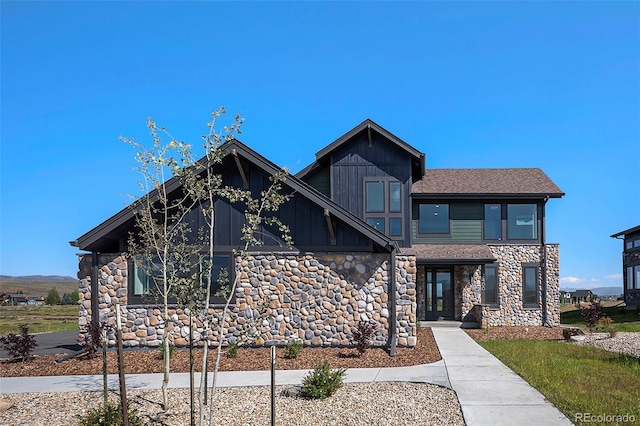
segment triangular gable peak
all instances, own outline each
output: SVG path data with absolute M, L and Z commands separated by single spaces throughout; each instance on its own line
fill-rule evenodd
M 365 136 L 370 147 L 377 143 L 384 143 L 389 144 L 410 156 L 412 180 L 416 181 L 422 178 L 425 168 L 425 154 L 419 151 L 403 140 L 382 127 L 370 119 L 365 119 L 364 121 L 316 153 L 316 160 L 311 164 L 296 174 L 296 177 L 303 179 L 316 171 L 331 162 L 331 156 L 338 151 L 342 150 L 361 136 Z
M 283 183 L 284 191 L 293 194 L 292 199 L 284 205 L 279 214 L 281 220 L 292 228 L 294 247 L 303 250 L 316 249 L 318 245 L 328 250 L 332 246 L 349 246 L 356 250 L 359 246 L 365 251 L 374 250 L 390 251 L 393 244 L 389 238 L 364 223 L 348 211 L 325 197 L 316 190 L 294 176 L 289 175 Z M 225 155 L 219 169 L 227 183 L 232 182 L 235 187 L 249 188 L 257 193 L 268 184 L 268 177 L 282 169 L 238 140 L 232 140 L 222 145 Z M 135 228 L 135 220 L 131 205 L 70 243 L 83 250 L 98 252 L 125 251 L 128 236 Z M 240 234 L 241 223 L 244 219 L 243 209 L 221 201 L 220 209 L 225 214 L 216 215 L 216 220 L 224 221 L 219 228 L 231 230 L 222 236 L 216 232 L 216 240 L 225 245 L 235 245 Z M 172 192 L 181 190 L 181 183 L 177 178 L 167 180 L 167 188 Z

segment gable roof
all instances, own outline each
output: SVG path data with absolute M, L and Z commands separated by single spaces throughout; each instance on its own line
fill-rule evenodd
M 412 195 L 445 196 L 476 196 L 480 197 L 501 196 L 506 196 L 522 198 L 537 198 L 542 197 L 559 198 L 565 195 L 555 183 L 539 168 L 480 168 L 476 169 L 428 169 L 421 180 L 412 185 Z
M 306 198 L 311 202 L 347 224 L 352 228 L 364 235 L 383 248 L 390 250 L 395 243 L 392 239 L 367 224 L 356 216 L 334 202 L 306 183 L 292 175 L 288 175 L 282 185 L 290 187 L 294 192 Z M 110 240 L 110 234 L 119 228 L 125 227 L 130 228 L 134 222 L 134 214 L 135 202 L 127 207 L 70 243 L 70 244 L 83 250 L 95 251 L 99 241 L 103 239 Z M 271 175 L 276 173 L 282 169 L 238 140 L 234 139 L 224 143 L 221 147 L 225 152 L 225 156 L 234 153 Z M 178 178 L 174 177 L 165 182 L 169 193 L 181 188 L 182 184 Z M 202 165 L 206 157 L 197 162 Z M 153 200 L 155 190 L 150 193 Z
M 374 131 L 383 137 L 398 148 L 408 153 L 412 158 L 412 173 L 414 179 L 418 179 L 423 175 L 425 168 L 425 154 L 419 151 L 412 146 L 373 121 L 367 118 L 362 122 L 316 153 L 316 161 L 312 163 L 296 174 L 296 177 L 301 178 L 305 176 L 310 172 L 318 167 L 322 163 L 326 162 L 332 153 L 339 149 L 345 144 L 351 141 L 355 136 L 364 131 Z
M 616 238 L 620 236 L 630 234 L 640 230 L 640 225 L 633 227 L 617 233 L 610 236 L 613 238 Z

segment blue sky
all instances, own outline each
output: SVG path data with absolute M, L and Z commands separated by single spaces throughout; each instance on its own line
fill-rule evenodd
M 314 153 L 368 117 L 427 154 L 427 167 L 541 167 L 568 195 L 548 203 L 547 241 L 561 243 L 561 276 L 564 287 L 588 288 L 621 284 L 621 243 L 608 236 L 640 223 L 640 2 L 347 2 L 312 3 L 126 2 L 0 2 L 1 25 L 1 128 L 0 275 L 54 274 L 76 276 L 76 250 L 67 244 L 124 207 L 129 194 L 138 194 L 133 149 L 118 140 L 119 134 L 148 142 L 145 119 L 150 116 L 182 140 L 198 142 L 211 111 L 221 105 L 246 117 L 241 140 L 273 161 L 296 172 L 313 160 Z

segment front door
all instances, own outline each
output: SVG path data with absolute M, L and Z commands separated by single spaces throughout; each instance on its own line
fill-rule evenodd
M 454 297 L 453 274 L 451 269 L 447 268 L 427 268 L 425 270 L 425 313 L 424 320 L 437 320 L 441 319 L 450 320 L 454 319 Z

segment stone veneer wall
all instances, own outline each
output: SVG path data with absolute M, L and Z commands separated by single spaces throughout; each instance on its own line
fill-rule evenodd
M 385 254 L 312 254 L 302 255 L 254 253 L 245 260 L 238 260 L 239 283 L 227 328 L 223 331 L 226 342 L 262 345 L 285 344 L 292 339 L 300 339 L 307 346 L 341 346 L 350 344 L 349 339 L 359 320 L 370 320 L 376 322 L 375 346 L 382 346 L 387 342 L 390 310 L 388 289 L 389 275 L 389 256 Z M 169 318 L 163 318 L 161 306 L 127 305 L 127 261 L 122 254 L 100 254 L 98 258 L 98 301 L 99 317 L 114 322 L 115 303 L 119 303 L 123 320 L 124 346 L 159 346 L 165 329 L 176 346 L 186 346 L 190 326 L 188 312 L 178 308 L 169 309 Z M 398 346 L 416 346 L 416 269 L 415 256 L 396 256 L 396 297 Z M 91 255 L 80 255 L 79 290 L 82 297 L 79 301 L 80 340 L 84 340 L 91 314 Z M 194 320 L 194 336 L 199 339 L 203 330 L 201 321 Z M 220 310 L 209 309 L 209 314 L 218 315 Z M 210 332 L 210 337 L 217 341 L 217 333 Z M 112 346 L 116 342 L 112 334 L 109 342 Z
M 542 245 L 489 245 L 499 265 L 498 269 L 499 305 L 498 309 L 483 305 L 483 320 L 486 320 L 488 326 L 528 326 L 541 325 L 558 326 L 560 322 L 559 300 L 560 296 L 559 285 L 559 248 L 557 244 L 546 244 L 547 256 L 546 268 L 540 268 L 541 275 L 546 270 L 546 306 L 542 306 L 544 299 L 543 294 L 544 288 L 541 276 L 538 299 L 540 304 L 538 308 L 524 308 L 522 301 L 522 263 L 540 264 L 542 257 Z M 543 324 L 543 311 L 545 307 L 547 312 L 547 324 Z

